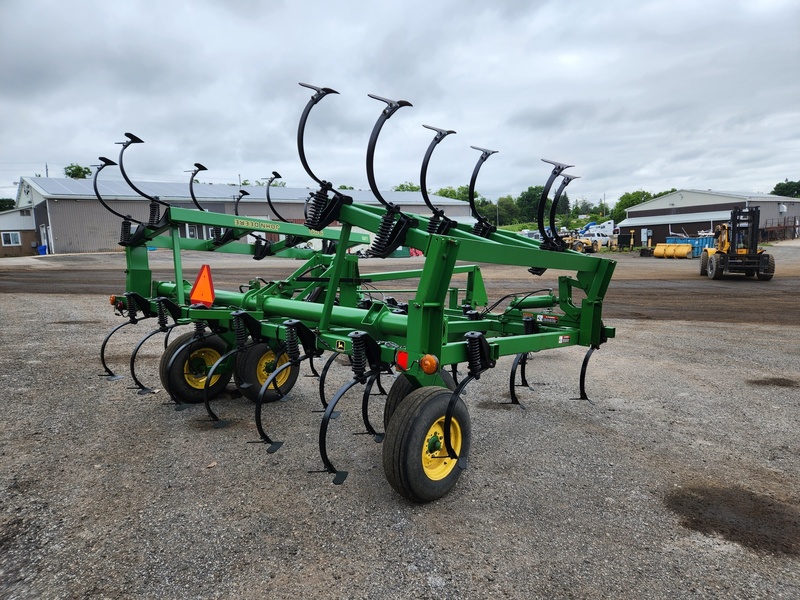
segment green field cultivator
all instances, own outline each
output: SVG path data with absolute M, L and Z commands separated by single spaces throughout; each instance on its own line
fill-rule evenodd
M 128 133 L 118 163 L 129 186 L 150 200 L 150 218 L 144 222 L 116 212 L 96 193 L 102 204 L 123 220 L 121 239 L 127 258 L 126 292 L 111 300 L 127 321 L 110 332 L 101 345 L 101 360 L 107 379 L 119 378 L 106 363 L 105 350 L 111 336 L 122 327 L 153 318 L 158 325 L 137 344 L 130 358 L 130 373 L 141 394 L 154 391 L 139 381 L 135 371 L 135 358 L 144 341 L 161 332 L 166 335 L 159 369 L 161 384 L 178 408 L 202 402 L 216 427 L 225 423 L 210 406 L 232 378 L 240 392 L 255 403 L 255 426 L 269 453 L 282 446 L 267 433 L 263 404 L 289 395 L 304 362 L 317 378 L 323 412 L 318 435 L 323 471 L 332 474 L 334 483 L 341 484 L 348 474 L 333 465 L 327 446 L 328 427 L 344 394 L 361 385 L 363 426 L 383 445 L 383 468 L 392 487 L 411 501 L 426 502 L 440 498 L 454 486 L 467 463 L 471 437 L 470 419 L 463 397 L 466 387 L 506 356 L 513 356 L 509 385 L 511 401 L 521 407 L 515 388 L 527 385 L 526 366 L 531 352 L 578 345 L 588 348 L 580 371 L 580 397 L 588 400 L 584 385 L 590 354 L 615 333 L 602 322 L 602 304 L 616 262 L 570 251 L 555 233 L 555 207 L 571 177 L 561 174 L 568 166 L 554 162 L 540 202 L 541 242 L 497 229 L 477 211 L 474 199 L 477 174 L 494 151 L 475 147 L 480 154 L 470 179 L 469 192 L 474 225 L 458 224 L 433 205 L 426 191 L 427 167 L 436 146 L 453 131 L 424 126 L 435 132 L 422 163 L 420 184 L 430 216 L 410 214 L 382 198 L 374 178 L 373 157 L 381 129 L 396 111 L 411 104 L 370 96 L 384 105 L 370 136 L 366 157 L 369 186 L 380 205 L 361 205 L 314 174 L 305 157 L 304 132 L 312 107 L 335 90 L 300 84 L 314 92 L 303 111 L 298 129 L 298 151 L 303 168 L 319 187 L 307 198 L 304 224 L 291 223 L 280 217 L 266 194 L 276 220 L 238 216 L 238 201 L 233 215 L 205 211 L 193 194 L 192 181 L 203 165 L 196 164 L 189 183 L 195 209 L 176 208 L 138 190 L 122 167 L 124 149 L 142 141 Z M 272 282 L 256 277 L 233 292 L 214 288 L 209 267 L 203 267 L 193 285 L 183 279 L 181 252 L 186 250 L 245 254 L 257 259 L 290 254 L 303 262 L 291 276 Z M 534 281 L 548 269 L 563 271 L 556 290 L 533 285 L 531 290 L 504 297 L 490 305 L 478 263 L 520 266 L 520 281 Z M 368 257 L 386 258 L 402 246 L 419 250 L 424 256 L 423 268 L 398 272 L 361 274 L 358 256 L 348 250 L 358 244 L 369 244 Z M 173 252 L 174 280 L 154 282 L 148 262 L 148 247 L 169 248 Z M 339 356 L 347 357 L 353 376 L 328 399 L 324 381 Z M 409 279 L 415 281 L 406 302 L 378 296 L 372 289 Z M 381 434 L 368 419 L 368 404 L 375 386 L 386 396 Z M 210 226 L 213 234 L 209 240 L 188 239 L 178 235 L 185 224 Z M 545 228 L 544 202 L 558 177 L 562 180 L 554 195 L 549 230 Z M 168 342 L 172 328 L 187 324 L 192 330 Z M 323 240 L 322 251 L 301 249 L 310 238 Z M 466 275 L 466 287 L 453 286 L 453 275 Z M 393 376 L 387 395 L 382 387 L 381 376 Z M 95 176 L 105 167 L 117 164 L 103 157 Z M 313 363 L 329 352 L 319 373 Z M 268 241 L 266 234 L 276 234 L 280 241 Z

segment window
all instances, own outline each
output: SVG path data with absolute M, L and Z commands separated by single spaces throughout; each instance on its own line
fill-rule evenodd
M 20 236 L 19 232 L 2 232 L 2 246 L 21 246 Z

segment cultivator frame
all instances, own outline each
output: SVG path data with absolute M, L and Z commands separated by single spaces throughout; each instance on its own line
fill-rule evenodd
M 126 292 L 116 306 L 130 320 L 107 335 L 101 347 L 101 361 L 109 379 L 117 377 L 106 364 L 104 353 L 110 337 L 122 326 L 155 317 L 160 325 L 139 342 L 131 358 L 130 371 L 141 394 L 153 391 L 140 383 L 134 373 L 135 356 L 145 339 L 183 324 L 194 324 L 195 331 L 167 345 L 160 366 L 161 383 L 179 408 L 185 408 L 188 400 L 202 403 L 217 426 L 224 424 L 209 404 L 234 375 L 238 388 L 255 402 L 255 422 L 260 438 L 273 453 L 283 444 L 266 434 L 263 404 L 288 394 L 304 360 L 320 379 L 320 400 L 324 411 L 319 430 L 319 448 L 324 472 L 334 475 L 333 483 L 342 484 L 348 473 L 337 468 L 328 454 L 327 433 L 340 401 L 353 387 L 363 384 L 362 415 L 366 431 L 384 443 L 384 467 L 388 481 L 401 494 L 414 502 L 437 500 L 454 486 L 467 462 L 471 429 L 463 395 L 466 387 L 504 356 L 514 356 L 510 380 L 511 401 L 518 405 L 516 372 L 527 387 L 526 366 L 532 352 L 577 345 L 588 347 L 580 372 L 580 397 L 587 400 L 585 381 L 588 361 L 594 351 L 616 332 L 602 322 L 602 305 L 616 261 L 569 251 L 558 237 L 549 237 L 543 226 L 545 201 L 555 181 L 562 176 L 549 216 L 554 233 L 555 206 L 573 176 L 562 175 L 568 165 L 554 163 L 540 202 L 541 242 L 494 228 L 475 208 L 475 185 L 481 167 L 495 151 L 472 146 L 481 153 L 470 179 L 469 202 L 475 225 L 455 223 L 432 204 L 425 188 L 428 165 L 436 145 L 455 131 L 426 126 L 436 133 L 423 159 L 421 171 L 422 194 L 431 216 L 406 213 L 380 196 L 372 163 L 381 128 L 397 111 L 412 104 L 369 95 L 385 105 L 372 131 L 367 148 L 367 174 L 370 187 L 381 206 L 361 205 L 313 173 L 305 157 L 304 132 L 312 107 L 336 90 L 300 84 L 314 91 L 300 118 L 297 140 L 301 165 L 320 188 L 308 196 L 304 225 L 286 222 L 269 202 L 277 221 L 242 216 L 230 215 L 205 211 L 190 191 L 198 211 L 167 206 L 137 189 L 124 172 L 121 155 L 130 144 L 142 142 L 130 133 L 120 153 L 120 168 L 131 187 L 152 202 L 148 222 L 117 213 L 123 220 L 121 240 L 127 255 Z M 307 251 L 304 264 L 289 278 L 269 282 L 253 279 L 237 291 L 214 290 L 209 271 L 202 271 L 194 286 L 183 279 L 182 250 L 246 253 L 258 258 L 287 251 L 309 237 L 329 241 L 328 253 Z M 503 298 L 490 307 L 479 265 L 470 263 L 517 265 L 534 278 L 549 269 L 572 273 L 558 276 L 558 289 L 537 289 Z M 402 245 L 422 251 L 425 257 L 422 269 L 361 275 L 359 258 L 347 250 L 366 241 L 357 229 L 374 234 L 367 255 L 386 258 Z M 384 411 L 385 435 L 369 422 L 368 405 L 375 384 L 383 392 L 380 375 L 399 372 L 387 395 Z M 372 298 L 370 285 L 412 278 L 420 281 L 407 303 Z M 336 355 L 349 356 L 354 376 L 327 401 L 324 381 Z M 153 281 L 146 246 L 173 250 L 174 281 Z M 180 227 L 186 223 L 206 225 L 216 232 L 211 241 L 180 238 Z M 282 241 L 252 245 L 241 239 L 266 232 L 282 235 Z M 312 361 L 328 350 L 333 352 L 319 375 Z M 467 273 L 467 289 L 452 286 L 453 274 Z M 116 163 L 103 157 L 95 176 L 105 167 Z M 259 364 L 257 380 L 246 364 Z M 458 381 L 458 365 L 466 365 L 466 375 Z M 192 177 L 206 168 L 196 162 Z M 503 311 L 493 312 L 503 301 L 509 302 Z M 204 283 L 206 298 L 195 289 Z

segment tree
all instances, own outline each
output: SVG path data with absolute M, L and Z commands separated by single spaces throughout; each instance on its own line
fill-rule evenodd
M 8 198 L 2 198 L 0 201 L 0 212 L 12 209 L 15 207 L 15 200 Z
M 640 190 L 633 192 L 627 192 L 620 197 L 611 212 L 611 217 L 617 223 L 625 219 L 626 215 L 625 209 L 627 209 L 647 201 L 653 198 L 653 195 L 649 192 Z
M 520 194 L 516 201 L 518 218 L 523 222 L 532 222 L 537 220 L 539 202 L 544 190 L 544 186 L 531 186 Z
M 498 225 L 507 225 L 515 223 L 519 221 L 519 212 L 517 204 L 512 196 L 509 195 L 498 198 L 496 209 L 499 216 L 499 221 Z
M 354 190 L 354 187 L 343 184 L 340 184 L 337 189 L 342 190 Z
M 75 163 L 71 163 L 71 164 L 64 168 L 64 173 L 66 177 L 76 179 L 85 179 L 89 177 L 92 173 L 91 168 L 81 166 Z
M 782 183 L 777 183 L 771 193 L 772 194 L 787 197 L 796 198 L 800 198 L 800 181 L 790 181 L 787 179 Z
M 465 201 L 469 202 L 469 186 L 463 185 L 455 189 L 451 186 L 439 189 L 438 191 L 434 192 L 437 195 L 453 199 Z M 476 207 L 483 197 L 476 191 L 475 194 Z
M 403 192 L 416 192 L 421 191 L 421 187 L 410 182 L 405 182 L 391 188 L 392 191 Z

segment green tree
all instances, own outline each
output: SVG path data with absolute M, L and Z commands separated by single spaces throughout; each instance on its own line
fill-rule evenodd
M 354 188 L 353 186 L 349 186 L 344 184 L 340 185 L 339 185 L 337 189 L 342 190 L 353 190 Z
M 75 163 L 71 163 L 71 164 L 64 168 L 64 173 L 66 177 L 76 179 L 85 179 L 89 177 L 92 173 L 91 168 L 81 166 Z
M 517 204 L 512 196 L 509 195 L 498 198 L 496 209 L 499 220 L 498 226 L 503 225 L 507 225 L 515 223 L 519 221 L 519 213 Z
M 790 181 L 787 179 L 782 183 L 777 183 L 771 193 L 772 194 L 787 197 L 796 198 L 800 198 L 800 181 Z
M 465 201 L 469 202 L 469 186 L 463 184 L 456 189 L 451 186 L 439 189 L 438 191 L 434 192 L 437 195 L 453 199 Z M 475 195 L 476 207 L 483 197 L 476 191 Z
M 405 182 L 391 188 L 392 191 L 403 192 L 416 192 L 421 191 L 421 187 L 410 182 Z
M 677 191 L 677 189 L 676 188 L 672 188 L 672 189 L 660 192 L 653 195 L 653 198 L 657 198 Z
M 524 222 L 533 222 L 537 220 L 539 202 L 544 190 L 544 186 L 531 186 L 517 197 L 516 201 L 518 218 Z
M 627 209 L 645 202 L 653 198 L 653 195 L 649 192 L 640 190 L 638 191 L 624 193 L 618 200 L 611 212 L 611 216 L 617 224 L 624 219 L 625 219 L 626 215 L 625 209 Z
M 2 198 L 0 201 L 0 212 L 14 208 L 15 204 L 14 200 L 10 198 Z

